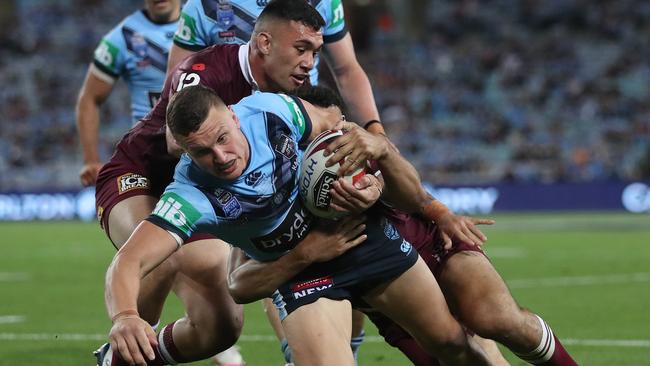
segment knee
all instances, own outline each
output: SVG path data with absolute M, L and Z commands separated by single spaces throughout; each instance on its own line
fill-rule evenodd
M 463 352 L 468 346 L 467 336 L 463 329 L 457 324 L 447 327 L 443 326 L 439 326 L 431 333 L 421 335 L 417 338 L 422 347 L 432 354 L 438 356 L 450 356 L 457 355 Z
M 512 339 L 516 339 L 523 333 L 526 326 L 526 314 L 524 310 L 515 305 L 508 307 L 483 307 L 477 311 L 468 319 L 463 319 L 464 324 L 475 333 L 484 338 L 493 339 L 502 343 Z

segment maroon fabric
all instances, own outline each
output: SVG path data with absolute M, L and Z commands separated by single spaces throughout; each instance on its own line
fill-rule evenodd
M 577 366 L 578 364 L 571 357 L 560 342 L 560 341 L 554 334 L 555 345 L 555 349 L 553 354 L 550 360 L 545 362 L 538 365 L 545 366 Z
M 165 136 L 165 116 L 169 99 L 178 89 L 178 83 L 188 85 L 197 82 L 216 91 L 226 104 L 234 104 L 252 93 L 251 87 L 242 74 L 238 59 L 239 45 L 214 45 L 192 55 L 177 66 L 165 83 L 160 99 L 154 107 L 142 120 L 126 133 L 117 145 L 115 153 L 107 164 L 100 171 L 96 186 L 96 202 L 99 222 L 108 233 L 108 217 L 112 208 L 119 202 L 129 197 L 140 195 L 160 196 L 168 184 L 172 181 L 174 169 L 178 159 L 168 154 Z M 138 184 L 125 191 L 120 178 L 136 173 L 140 177 L 148 179 L 148 185 Z M 189 241 L 199 240 L 193 238 Z

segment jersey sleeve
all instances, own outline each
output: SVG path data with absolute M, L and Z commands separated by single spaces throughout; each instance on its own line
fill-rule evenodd
M 323 30 L 323 35 L 324 43 L 333 43 L 343 38 L 347 33 L 347 28 L 345 23 L 344 8 L 341 0 L 324 0 L 319 4 L 318 9 L 326 23 Z
M 201 191 L 195 187 L 190 185 L 173 182 L 167 188 L 156 205 L 152 213 L 146 220 L 166 230 L 176 237 L 179 243 L 184 243 L 195 232 L 204 231 L 211 225 L 217 225 L 217 220 L 209 201 Z
M 214 43 L 210 38 L 209 26 L 211 26 L 204 12 L 203 6 L 201 0 L 189 0 L 182 8 L 179 24 L 173 40 L 176 45 L 182 48 L 193 51 L 198 51 L 207 47 Z
M 121 30 L 121 24 L 104 36 L 95 50 L 94 55 L 93 64 L 101 72 L 109 76 L 114 79 L 118 79 L 124 72 L 126 63 L 126 45 Z
M 307 113 L 301 100 L 297 97 L 284 94 L 264 93 L 256 93 L 249 97 L 245 98 L 244 104 L 251 105 L 260 110 L 274 114 L 280 117 L 287 125 L 290 129 L 295 140 L 298 141 L 300 146 L 306 144 L 311 133 L 312 127 L 312 123 Z

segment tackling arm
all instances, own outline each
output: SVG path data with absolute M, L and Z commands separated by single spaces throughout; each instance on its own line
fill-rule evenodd
M 80 173 L 80 177 L 81 183 L 85 186 L 94 185 L 99 171 L 103 164 L 100 160 L 98 152 L 99 118 L 99 111 L 100 107 L 112 92 L 114 84 L 108 76 L 99 77 L 93 71 L 95 67 L 92 63 L 89 68 L 83 85 L 79 94 L 76 106 L 76 123 L 83 155 L 84 164 Z
M 228 268 L 228 285 L 232 298 L 238 303 L 249 303 L 270 296 L 276 289 L 313 263 L 328 261 L 344 253 L 348 250 L 362 243 L 367 237 L 363 232 L 365 228 L 365 217 L 360 216 L 346 218 L 334 223 L 330 222 L 312 229 L 308 235 L 291 251 L 274 261 L 268 262 L 260 262 L 249 258 L 239 249 L 233 248 L 230 254 Z

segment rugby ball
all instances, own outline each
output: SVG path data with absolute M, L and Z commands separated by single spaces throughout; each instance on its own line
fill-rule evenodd
M 331 197 L 330 190 L 334 181 L 338 180 L 337 171 L 344 160 L 326 168 L 326 163 L 329 157 L 324 156 L 325 149 L 329 144 L 344 133 L 342 130 L 327 130 L 316 137 L 309 145 L 305 151 L 302 161 L 299 182 L 299 188 L 300 194 L 306 207 L 310 212 L 319 217 L 329 219 L 338 219 L 346 214 L 336 211 L 330 208 Z M 351 174 L 342 177 L 353 184 L 366 174 L 366 163 L 364 162 L 361 166 Z

